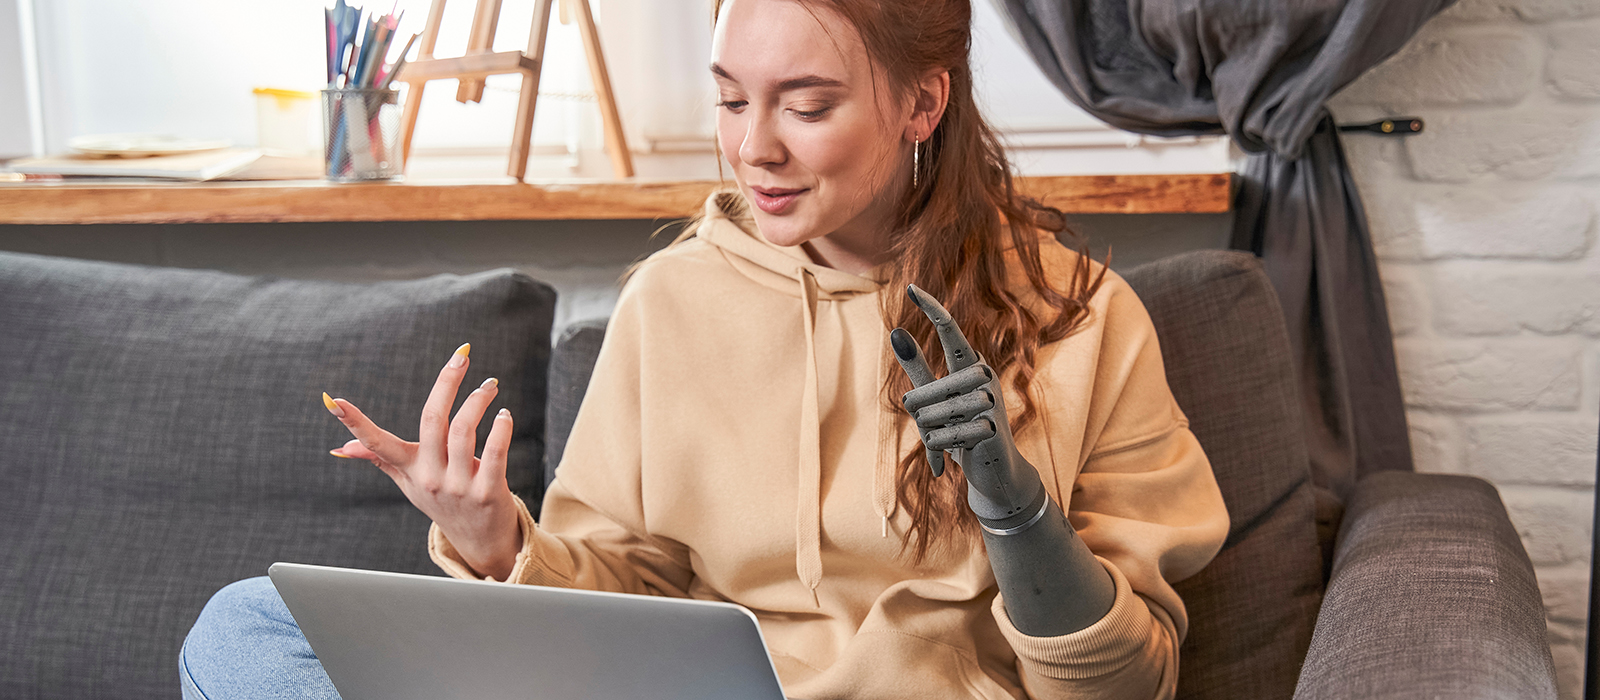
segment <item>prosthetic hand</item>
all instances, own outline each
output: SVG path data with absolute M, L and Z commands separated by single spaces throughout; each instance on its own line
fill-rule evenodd
M 1044 488 L 1036 469 L 1017 451 L 1007 419 L 998 374 L 978 357 L 947 310 L 924 291 L 911 284 L 906 293 L 935 325 L 950 373 L 937 380 L 914 339 L 901 328 L 889 334 L 894 353 L 915 387 L 903 397 L 904 407 L 916 420 L 935 478 L 944 472 L 944 452 L 949 449 L 963 469 L 968 484 L 968 502 L 983 530 L 988 554 L 1010 619 L 1020 632 L 1034 636 L 1057 636 L 1082 629 L 1099 620 L 1110 608 L 1116 592 L 1110 576 L 1084 544 Z

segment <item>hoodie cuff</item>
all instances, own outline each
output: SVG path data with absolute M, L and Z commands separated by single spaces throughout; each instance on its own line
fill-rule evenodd
M 514 501 L 523 538 L 522 546 L 515 558 L 514 566 L 505 582 L 525 584 L 570 587 L 570 580 L 558 570 L 545 564 L 538 550 L 541 543 L 549 544 L 552 540 L 565 559 L 565 549 L 555 538 L 539 529 L 522 499 L 515 497 Z M 467 564 L 435 522 L 430 527 L 428 538 L 428 552 L 431 559 L 447 574 L 455 578 L 499 582 L 494 577 L 481 575 Z
M 1083 680 L 1115 674 L 1131 665 L 1142 665 L 1146 662 L 1158 663 L 1167 650 L 1151 647 L 1164 644 L 1170 638 L 1140 596 L 1135 595 L 1123 573 L 1107 559 L 1096 556 L 1112 577 L 1115 585 L 1115 599 L 1109 612 L 1097 622 L 1079 631 L 1055 637 L 1033 637 L 1017 630 L 1009 618 L 1001 596 L 997 594 L 992 604 L 992 612 L 1003 634 L 1024 664 L 1039 675 L 1060 680 Z

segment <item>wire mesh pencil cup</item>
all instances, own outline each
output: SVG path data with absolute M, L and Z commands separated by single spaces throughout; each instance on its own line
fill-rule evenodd
M 398 90 L 375 88 L 322 89 L 323 108 L 324 170 L 325 179 L 342 182 L 392 179 L 402 176 L 404 169 L 400 127 L 401 113 Z

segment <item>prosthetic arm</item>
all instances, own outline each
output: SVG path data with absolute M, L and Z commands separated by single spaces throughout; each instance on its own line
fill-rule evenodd
M 944 451 L 951 450 L 968 483 L 968 502 L 982 528 L 987 551 L 1010 621 L 1020 631 L 1031 636 L 1059 636 L 1087 628 L 1110 610 L 1116 592 L 1111 577 L 1072 528 L 1058 504 L 1047 493 L 1035 468 L 1020 455 L 1014 444 L 996 372 L 978 357 L 946 309 L 920 288 L 910 284 L 906 293 L 935 325 L 950 373 L 937 380 L 914 339 L 901 328 L 889 335 L 895 355 L 915 387 L 903 397 L 904 407 L 916 420 L 935 478 L 944 472 Z

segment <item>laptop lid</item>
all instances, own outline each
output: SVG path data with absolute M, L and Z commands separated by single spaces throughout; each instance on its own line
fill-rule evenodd
M 268 574 L 344 700 L 438 700 L 444 698 L 543 700 L 633 699 L 670 700 L 784 700 L 777 676 L 752 612 L 729 603 L 486 582 L 276 562 Z

